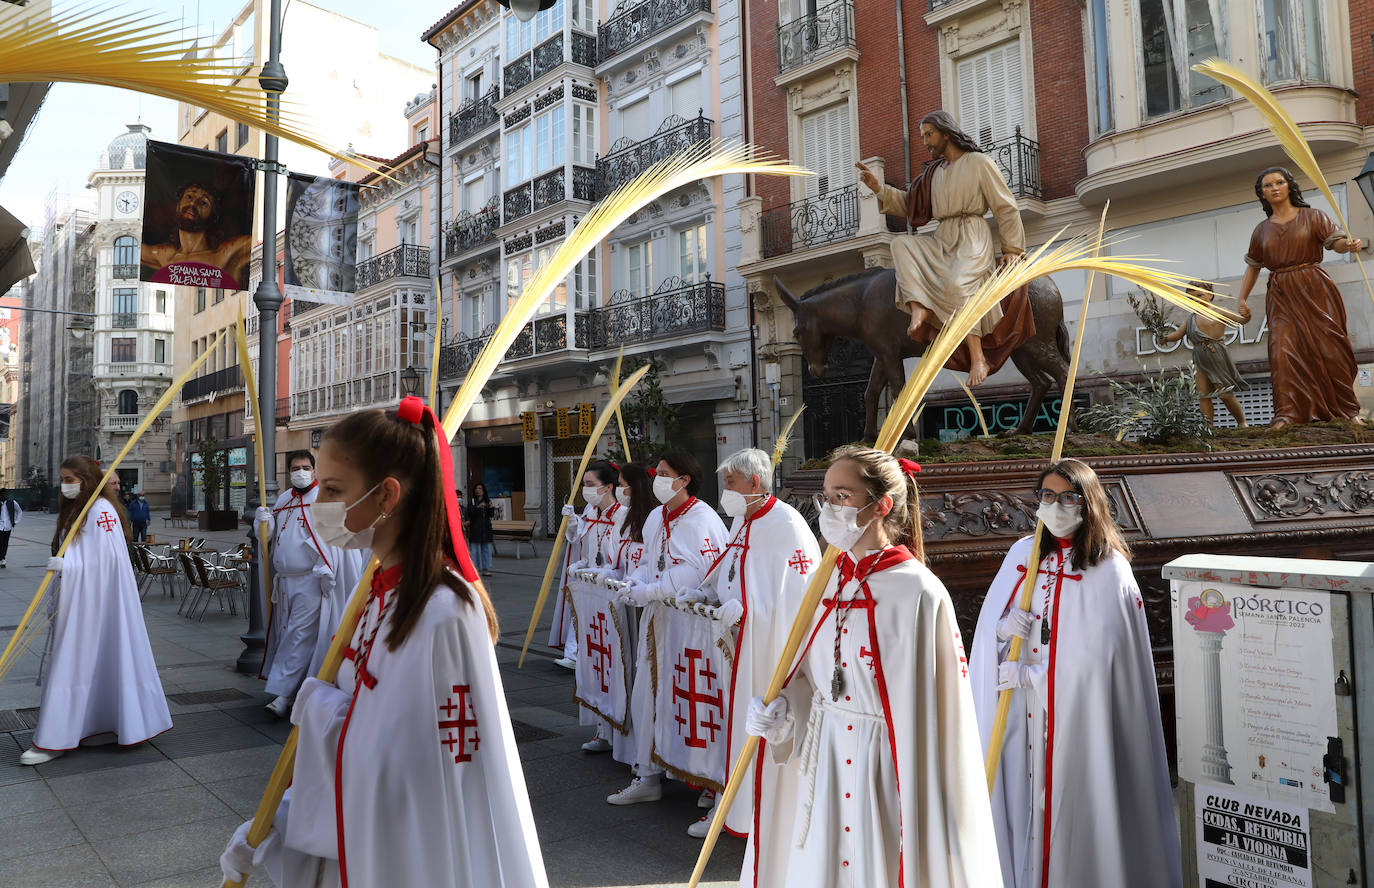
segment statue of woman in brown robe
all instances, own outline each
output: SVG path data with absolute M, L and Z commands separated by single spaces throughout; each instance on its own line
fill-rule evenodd
M 1342 254 L 1362 249 L 1363 242 L 1338 229 L 1330 216 L 1307 205 L 1291 172 L 1281 167 L 1272 167 L 1261 172 L 1254 188 L 1267 217 L 1255 228 L 1245 260 L 1247 267 L 1239 292 L 1239 313 L 1245 321 L 1252 315 L 1246 302 L 1262 267 L 1270 271 L 1265 302 L 1269 329 L 1268 354 L 1273 386 L 1274 416 L 1271 428 L 1280 429 L 1294 423 L 1358 417 L 1360 407 L 1352 386 L 1358 370 L 1346 328 L 1346 313 L 1341 294 L 1331 277 L 1321 267 L 1325 248 Z

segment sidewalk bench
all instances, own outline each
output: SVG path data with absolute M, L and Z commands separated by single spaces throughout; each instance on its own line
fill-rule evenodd
M 539 557 L 533 541 L 535 522 L 531 521 L 494 521 L 491 523 L 493 542 L 493 550 L 495 541 L 511 541 L 515 543 L 515 558 L 520 559 L 520 544 L 528 544 L 534 556 Z
M 192 513 L 188 512 L 182 516 L 176 516 L 164 517 L 165 526 L 169 526 L 179 528 L 194 528 L 198 527 L 198 513 Z

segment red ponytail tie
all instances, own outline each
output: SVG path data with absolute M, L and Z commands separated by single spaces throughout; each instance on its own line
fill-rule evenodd
M 653 478 L 657 475 L 656 468 L 647 468 L 647 473 L 649 477 Z
M 613 461 L 607 460 L 608 464 L 614 469 L 618 472 L 620 471 L 620 467 Z
M 457 564 L 458 573 L 469 583 L 477 583 L 478 573 L 472 563 L 466 542 L 461 532 L 461 514 L 457 500 L 453 472 L 451 449 L 440 421 L 431 408 L 418 396 L 406 396 L 399 404 L 396 416 L 400 419 L 423 427 L 426 416 L 438 442 L 441 471 L 444 483 L 445 511 Z
M 898 458 L 898 464 L 902 471 L 906 474 L 913 477 L 922 471 L 922 467 L 917 463 L 911 460 L 903 458 Z

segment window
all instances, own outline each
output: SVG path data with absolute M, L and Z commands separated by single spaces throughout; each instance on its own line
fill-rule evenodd
M 593 34 L 597 32 L 594 0 L 571 0 L 572 6 L 572 22 L 575 27 Z
M 567 281 L 564 277 L 554 288 L 539 310 L 540 314 L 565 311 L 567 307 Z M 546 267 L 559 244 L 551 244 L 540 248 L 535 252 L 536 259 L 534 267 L 539 268 Z
M 401 244 L 418 244 L 418 221 L 415 219 L 408 220 L 403 220 L 398 223 L 398 239 Z
M 204 311 L 206 307 L 206 288 L 196 288 L 195 307 L 195 312 L 199 313 Z
M 422 126 L 418 128 L 416 143 L 422 143 L 428 141 L 428 126 Z
M 117 268 L 115 276 L 121 276 L 120 267 L 127 268 L 133 267 L 136 275 L 139 259 L 139 247 L 137 239 L 131 236 L 121 236 L 114 241 L 114 264 Z
M 573 136 L 572 141 L 573 163 L 588 166 L 595 166 L 597 150 L 596 133 L 596 107 L 573 103 Z
M 535 44 L 537 45 L 554 36 L 562 31 L 564 5 L 562 0 L 557 0 L 553 6 L 538 13 L 534 19 L 535 29 Z
M 507 302 L 506 311 L 510 310 L 518 299 L 525 286 L 533 276 L 533 254 L 526 254 L 522 256 L 509 258 L 507 262 L 506 288 Z
M 227 128 L 219 133 L 215 138 L 215 151 L 222 153 L 228 153 L 228 131 Z
M 168 363 L 166 356 L 166 341 L 160 338 L 154 339 L 154 363 Z
M 513 61 L 529 51 L 533 47 L 534 21 L 521 22 L 512 14 L 507 16 L 506 23 L 506 60 Z
M 1024 106 L 1021 70 L 1020 41 L 1012 41 L 958 61 L 956 72 L 958 91 L 958 118 L 961 128 L 975 139 L 981 147 L 1013 137 L 1017 127 L 1024 126 Z
M 684 283 L 704 282 L 709 272 L 709 265 L 707 255 L 707 243 L 706 226 L 703 224 L 677 232 L 679 260 L 679 275 Z
M 1096 135 L 1110 132 L 1114 125 L 1109 57 L 1109 22 L 1107 10 L 1107 0 L 1089 0 L 1088 4 L 1090 52 L 1089 61 L 1092 77 L 1092 91 L 1095 108 L 1093 118 Z
M 597 249 L 596 248 L 574 267 L 574 280 L 575 308 L 579 310 L 597 308 L 599 301 L 597 261 Z
M 1205 75 L 1191 71 L 1190 66 L 1212 57 L 1226 57 L 1220 36 L 1224 24 L 1215 0 L 1140 0 L 1142 70 L 1146 117 L 1153 117 L 1226 99 L 1226 90 L 1220 83 Z
M 1323 60 L 1325 43 L 1320 0 L 1262 0 L 1262 19 L 1261 48 L 1264 79 L 1270 83 L 1289 80 L 1324 80 L 1326 75 Z
M 801 118 L 803 165 L 817 172 L 817 176 L 804 178 L 805 196 L 818 197 L 853 183 L 855 174 L 851 155 L 848 104 L 842 103 Z
M 469 336 L 476 336 L 481 334 L 484 329 L 484 316 L 483 293 L 472 293 L 465 297 L 467 309 L 466 316 L 467 322 L 466 331 Z
M 118 399 L 118 413 L 121 415 L 133 415 L 138 413 L 138 398 L 137 393 L 133 390 L 126 389 L 119 392 Z
M 506 189 L 512 187 L 531 178 L 533 174 L 533 151 L 532 126 L 526 126 L 506 134 L 505 152 L 502 158 L 505 174 Z
M 702 93 L 702 79 L 700 75 L 694 75 L 672 84 L 668 87 L 670 107 L 670 113 L 675 114 L 687 120 L 695 119 L 701 113 L 705 103 Z
M 535 142 L 535 164 L 531 172 L 531 176 L 564 165 L 565 151 L 566 111 L 562 105 L 557 105 L 536 117 L 534 122 Z
M 374 254 L 374 242 L 372 238 L 367 238 L 358 240 L 357 255 L 357 260 L 360 262 L 364 260 L 372 258 Z
M 644 241 L 639 243 L 629 244 L 626 249 L 626 288 L 632 298 L 649 295 L 653 289 L 652 256 L 652 241 Z
M 114 288 L 113 297 L 114 326 L 134 326 L 135 316 L 138 308 L 137 304 L 138 288 Z
M 158 290 L 155 295 L 155 300 L 156 312 L 160 314 L 165 314 L 166 312 L 167 296 L 166 291 Z
M 463 184 L 463 200 L 462 209 L 471 213 L 477 213 L 484 205 L 487 198 L 484 179 L 481 175 Z
M 111 339 L 111 362 L 116 363 L 131 363 L 136 361 L 136 338 L 130 337 L 125 338 L 117 337 Z
M 483 71 L 479 71 L 466 77 L 465 99 L 475 102 L 482 98 L 483 76 Z
M 647 97 L 633 103 L 623 106 L 618 117 L 619 133 L 618 138 L 628 138 L 634 141 L 643 140 L 651 135 L 654 128 L 650 118 L 649 100 Z
M 225 289 L 216 288 L 213 300 L 213 304 L 219 304 L 225 299 Z
M 249 128 L 247 124 L 239 123 L 236 126 L 236 145 L 238 149 L 242 149 L 247 144 L 249 137 Z

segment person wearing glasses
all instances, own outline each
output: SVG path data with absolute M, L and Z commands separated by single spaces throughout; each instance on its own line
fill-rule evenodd
M 741 886 L 907 886 L 929 888 L 1001 888 L 987 791 L 964 655 L 951 599 L 939 579 L 924 566 L 916 464 L 873 449 L 846 446 L 835 453 L 825 476 L 819 528 L 828 543 L 841 551 L 782 694 L 769 704 L 754 696 L 744 723 L 749 734 L 762 737 L 753 777 L 759 790 L 740 882 Z M 766 756 L 782 768 L 762 764 Z
M 1013 693 L 991 801 L 1003 878 L 1006 888 L 1040 888 L 1044 886 L 1112 885 L 1121 888 L 1169 888 L 1181 885 L 1181 861 L 1149 636 L 1141 595 L 1128 560 L 1130 552 L 1112 516 L 1106 492 L 1093 469 L 1078 460 L 1066 459 L 1046 467 L 1035 488 L 1041 524 L 1040 560 L 1029 610 L 1020 607 L 1032 539 L 1028 535 L 1012 546 L 984 601 L 973 642 L 970 665 L 975 703 L 985 755 L 1003 690 Z M 1007 654 L 1013 638 L 1022 638 L 1019 660 L 1011 662 Z

